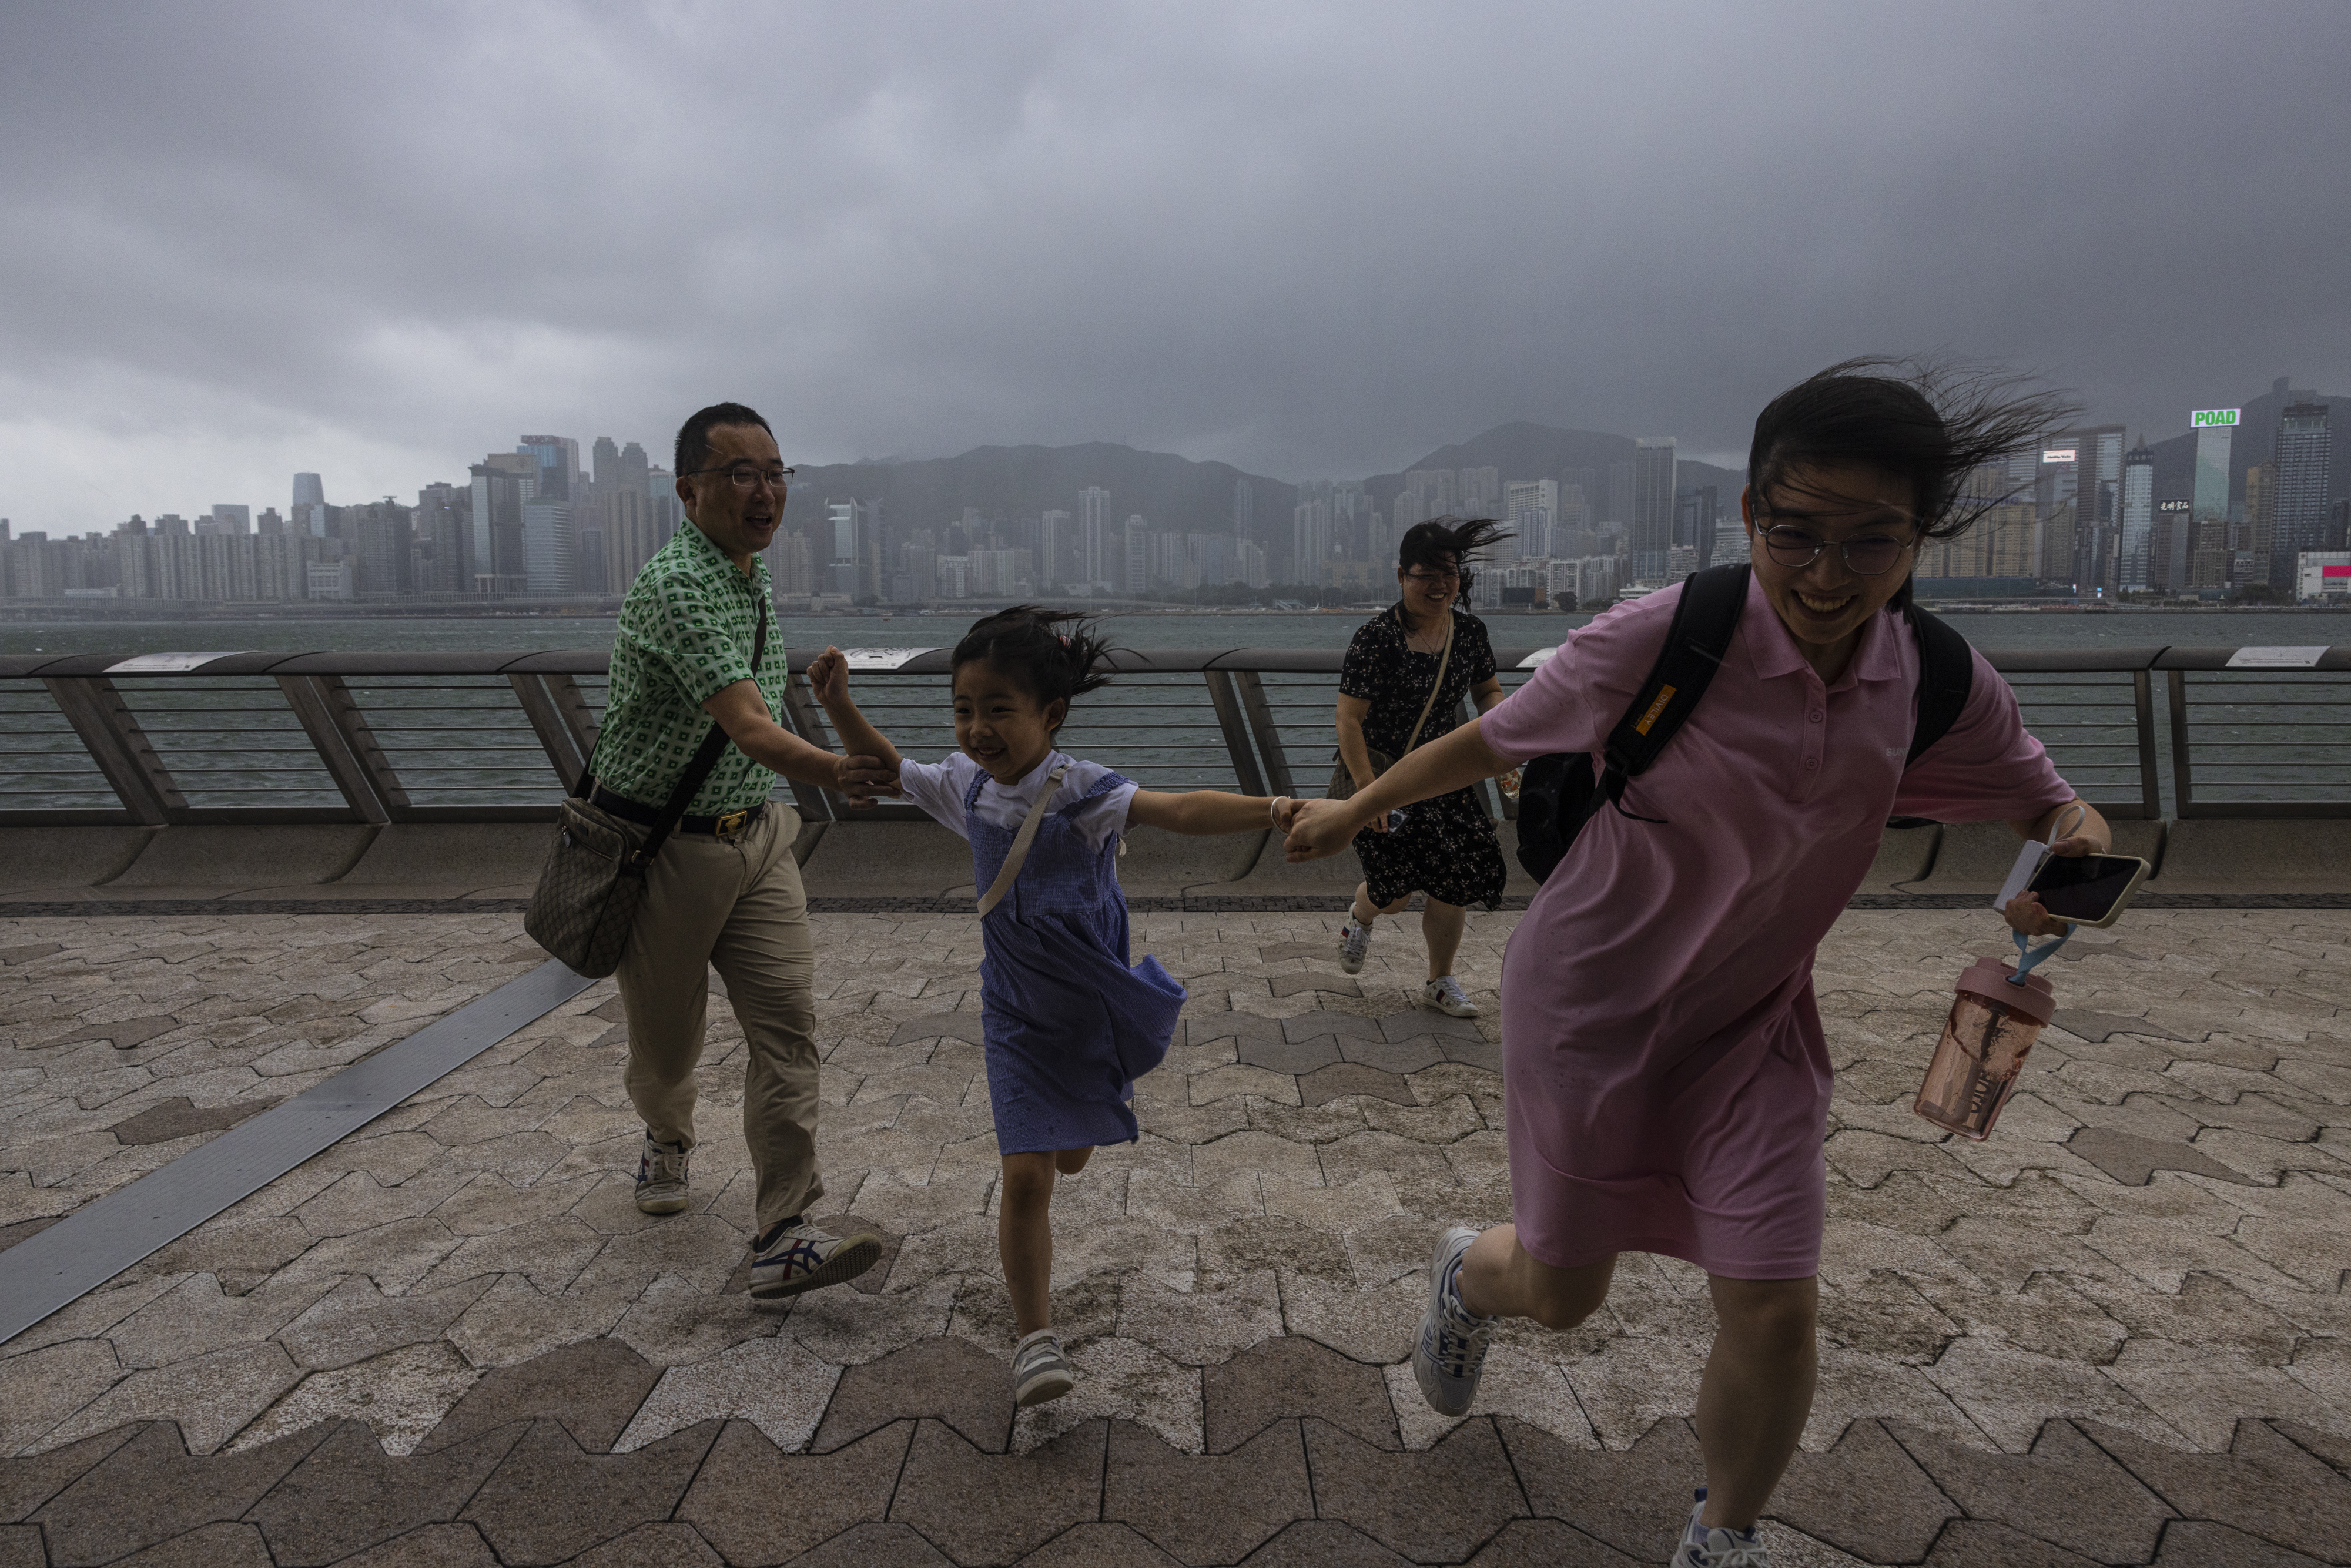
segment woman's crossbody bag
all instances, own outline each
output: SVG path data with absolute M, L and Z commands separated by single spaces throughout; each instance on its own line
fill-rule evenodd
M 574 972 L 594 979 L 611 975 L 619 967 L 647 892 L 646 871 L 729 744 L 729 737 L 715 719 L 653 824 L 643 828 L 611 814 L 590 800 L 593 758 L 560 808 L 554 841 L 525 915 L 526 933 Z M 751 664 L 756 681 L 768 630 L 768 607 L 762 601 Z
M 1437 696 L 1444 686 L 1455 634 L 1456 619 L 1448 611 L 1447 635 L 1435 680 L 1403 749 L 1406 754 L 1416 747 Z M 1334 753 L 1334 765 L 1326 793 L 1327 799 L 1343 800 L 1351 798 L 1357 787 L 1342 752 Z M 1366 747 L 1375 779 L 1393 767 L 1395 759 L 1379 749 Z

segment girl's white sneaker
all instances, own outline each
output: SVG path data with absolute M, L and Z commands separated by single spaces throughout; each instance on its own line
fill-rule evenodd
M 1479 1007 L 1470 1000 L 1456 977 L 1449 975 L 1427 982 L 1419 998 L 1421 1005 L 1433 1008 L 1457 1018 L 1476 1018 L 1480 1016 Z
M 1360 972 L 1364 963 L 1372 931 L 1370 922 L 1359 922 L 1351 915 L 1342 929 L 1340 962 L 1343 972 L 1351 975 Z
M 1771 1555 L 1754 1528 L 1740 1531 L 1705 1526 L 1701 1521 L 1708 1490 L 1699 1488 L 1682 1539 L 1667 1568 L 1771 1568 Z
M 1074 1387 L 1074 1372 L 1051 1329 L 1041 1329 L 1023 1337 L 1016 1347 L 1013 1368 L 1017 1406 L 1027 1406 L 1043 1403 L 1066 1396 Z

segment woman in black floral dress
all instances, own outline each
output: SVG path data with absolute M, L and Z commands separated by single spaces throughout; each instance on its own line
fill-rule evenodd
M 1369 749 L 1400 758 L 1426 702 L 1416 744 L 1425 745 L 1454 729 L 1457 709 L 1466 695 L 1483 714 L 1504 695 L 1484 624 L 1456 606 L 1472 580 L 1464 569 L 1473 552 L 1508 536 L 1493 522 L 1444 520 L 1419 524 L 1405 534 L 1399 549 L 1399 602 L 1358 628 L 1343 663 L 1336 717 L 1341 759 L 1360 790 L 1375 778 Z M 1402 911 L 1416 890 L 1427 894 L 1422 925 L 1430 977 L 1418 1000 L 1456 1017 L 1476 1017 L 1478 1010 L 1451 973 L 1470 904 L 1497 907 L 1507 873 L 1491 820 L 1473 788 L 1415 804 L 1393 829 L 1375 824 L 1353 841 L 1364 873 L 1342 935 L 1341 965 L 1350 974 L 1361 970 L 1375 916 Z M 1443 666 L 1443 684 L 1431 703 L 1427 699 Z M 1449 659 L 1444 653 L 1449 621 L 1453 641 Z

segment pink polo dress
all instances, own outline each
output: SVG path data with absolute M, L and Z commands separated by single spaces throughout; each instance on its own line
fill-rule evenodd
M 1970 699 L 1949 735 L 1905 772 L 1920 669 L 1916 636 L 1893 611 L 1875 618 L 1843 677 L 1825 686 L 1753 582 L 1734 641 L 1701 703 L 1622 803 L 1644 822 L 1603 807 L 1532 902 L 1509 943 L 1500 985 L 1508 1133 L 1516 1228 L 1528 1252 L 1553 1267 L 1582 1266 L 1629 1249 L 1677 1256 L 1732 1279 L 1801 1279 L 1816 1273 L 1824 1214 L 1823 1137 L 1833 1075 L 1811 980 L 1814 951 L 1870 867 L 1889 815 L 1959 821 L 2036 817 L 2074 797 L 2021 718 L 2012 691 L 1978 653 Z M 1676 587 L 1617 607 L 1574 632 L 1534 676 L 1481 720 L 1482 738 L 1504 758 L 1600 750 L 1660 652 L 1681 590 Z

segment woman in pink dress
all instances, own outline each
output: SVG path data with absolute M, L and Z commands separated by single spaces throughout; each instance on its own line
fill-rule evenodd
M 1689 1260 L 1709 1273 L 1719 1325 L 1695 1414 L 1708 1474 L 1673 1562 L 1681 1568 L 1766 1562 L 1752 1531 L 1806 1424 L 1815 1381 L 1816 1269 L 1824 1218 L 1823 1141 L 1833 1071 L 1810 980 L 1813 952 L 1866 873 L 1889 816 L 2008 821 L 2020 836 L 2044 839 L 2078 802 L 2022 723 L 2012 692 L 1978 654 L 1970 700 L 1946 737 L 1906 768 L 1920 676 L 1918 643 L 1904 618 L 1919 544 L 1961 532 L 1988 504 L 1959 499 L 1970 470 L 2032 443 L 2066 412 L 2051 399 L 1949 394 L 1880 361 L 1849 361 L 1782 393 L 1759 416 L 1742 498 L 1752 575 L 1736 633 L 1708 689 L 1652 767 L 1587 822 L 1510 938 L 1500 987 L 1514 1225 L 1448 1231 L 1437 1246 L 1414 1370 L 1429 1402 L 1447 1415 L 1468 1409 L 1495 1320 L 1520 1316 L 1564 1330 L 1603 1304 L 1618 1253 L 1644 1250 Z M 1575 632 L 1529 682 L 1489 713 L 1406 758 L 1351 800 L 1306 803 L 1288 840 L 1293 861 L 1334 853 L 1372 817 L 1553 752 L 1598 753 L 1660 653 L 1681 591 L 1674 587 L 1617 607 Z M 2111 835 L 2087 807 L 2058 853 L 2105 851 Z M 2034 933 L 2063 929 L 2022 900 L 2010 921 Z

